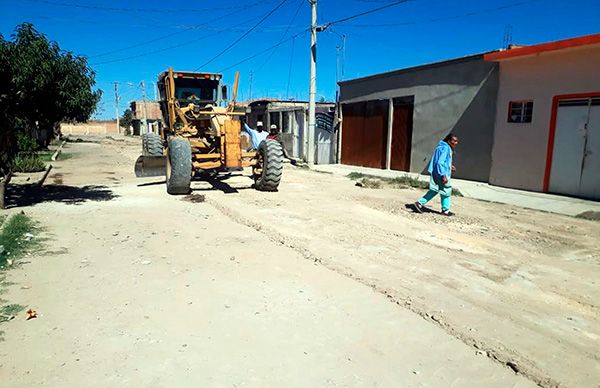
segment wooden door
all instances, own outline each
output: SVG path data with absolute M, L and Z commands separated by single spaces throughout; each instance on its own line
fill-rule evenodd
M 386 169 L 386 153 L 388 125 L 388 114 L 389 104 L 388 100 L 376 100 L 374 101 L 368 101 L 365 110 L 365 116 L 363 162 L 362 166 L 368 167 Z
M 341 164 L 362 166 L 362 156 L 361 151 L 364 135 L 365 108 L 366 104 L 363 102 L 358 103 L 346 104 L 342 105 L 343 118 L 342 143 Z
M 411 152 L 413 117 L 413 104 L 394 104 L 393 111 L 392 139 L 391 150 L 391 159 L 390 168 L 393 170 L 410 171 L 410 162 Z
M 374 100 L 372 101 L 362 102 L 342 105 L 343 113 L 342 148 L 341 160 L 343 164 L 377 168 L 385 168 L 387 134 L 388 116 L 388 100 Z

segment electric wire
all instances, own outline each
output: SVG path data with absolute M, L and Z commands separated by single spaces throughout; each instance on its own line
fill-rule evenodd
M 125 47 L 108 51 L 90 56 L 87 58 L 95 58 L 109 55 L 120 52 L 154 43 L 158 41 L 166 39 L 173 36 L 197 29 L 203 26 L 206 26 L 216 21 L 224 19 L 228 17 L 247 10 L 249 8 L 244 8 L 246 9 L 237 10 L 218 17 L 207 22 L 196 26 L 192 26 L 179 31 L 174 32 L 161 36 L 145 41 L 141 42 Z M 250 8 L 256 6 L 262 2 L 257 2 L 247 6 Z
M 303 34 L 306 34 L 310 29 L 306 29 L 274 45 L 268 47 L 256 53 L 237 62 L 219 71 L 221 73 L 225 71 L 229 70 L 239 65 L 255 58 L 262 54 L 278 47 L 298 37 Z
M 392 3 L 386 4 L 369 10 L 353 15 L 349 16 L 329 22 L 324 24 L 322 27 L 327 28 L 335 24 L 343 23 L 344 22 L 363 16 L 373 13 L 395 6 L 412 1 L 417 1 L 415 0 L 399 0 Z
M 78 4 L 58 1 L 44 0 L 29 0 L 29 1 L 51 5 L 66 7 L 85 9 L 89 9 L 105 11 L 122 12 L 137 12 L 160 13 L 175 13 L 204 12 L 218 10 L 241 9 L 246 9 L 248 5 L 240 5 L 224 7 L 215 7 L 195 9 L 195 8 L 170 9 L 156 8 L 124 8 L 100 6 Z
M 329 22 L 324 24 L 325 28 L 339 23 L 357 18 L 366 15 L 397 5 L 411 1 L 416 1 L 414 0 L 399 0 L 392 3 L 369 10 L 353 15 Z M 255 58 L 259 55 L 268 51 L 274 49 L 291 40 L 310 30 L 310 28 L 293 36 L 267 48 L 234 64 L 221 70 L 220 72 L 223 72 L 241 64 Z
M 343 27 L 387 27 L 411 25 L 433 22 L 438 22 L 448 20 L 458 19 L 466 17 L 476 16 L 503 10 L 513 8 L 532 3 L 542 1 L 540 0 L 525 0 L 527 1 L 522 1 L 497 7 L 468 12 L 466 13 L 427 19 L 394 23 L 378 24 L 347 24 Z
M 291 79 L 292 69 L 293 65 L 293 61 L 295 45 L 295 39 L 293 39 L 292 42 L 292 46 L 289 66 L 287 83 L 286 90 L 286 98 L 290 99 L 289 98 L 289 90 Z
M 218 58 L 227 52 L 239 42 L 253 31 L 269 17 L 285 4 L 289 0 L 282 0 L 279 4 L 259 20 L 256 24 L 234 41 L 216 55 L 206 62 L 194 70 L 196 71 L 211 63 Z
M 303 5 L 305 0 L 300 0 L 297 8 L 291 20 L 281 38 L 280 41 L 284 40 L 292 25 L 296 19 L 302 6 Z M 277 50 L 278 49 L 275 49 L 271 51 L 269 55 L 264 62 L 260 65 L 258 67 L 255 71 L 258 72 L 268 63 Z
M 155 50 L 145 52 L 141 54 L 138 54 L 122 58 L 104 61 L 90 64 L 90 65 L 95 66 L 113 63 L 120 62 L 143 57 L 165 51 L 191 44 L 198 42 L 198 41 L 206 39 L 220 34 L 220 32 L 214 32 L 214 33 L 190 40 L 174 45 Z

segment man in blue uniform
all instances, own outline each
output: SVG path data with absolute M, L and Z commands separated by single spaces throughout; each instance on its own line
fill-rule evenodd
M 448 216 L 454 215 L 450 211 L 452 187 L 451 184 L 451 175 L 455 168 L 452 163 L 453 150 L 459 143 L 458 137 L 451 133 L 439 142 L 432 156 L 428 169 L 430 176 L 429 191 L 416 202 L 412 206 L 413 210 L 419 213 L 423 211 L 423 206 L 439 193 L 441 198 L 441 204 L 442 210 L 441 214 Z

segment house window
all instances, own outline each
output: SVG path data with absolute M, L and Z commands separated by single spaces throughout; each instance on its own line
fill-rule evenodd
M 509 106 L 508 123 L 528 123 L 532 122 L 533 101 L 509 101 Z

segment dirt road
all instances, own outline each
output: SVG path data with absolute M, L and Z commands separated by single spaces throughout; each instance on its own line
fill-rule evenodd
M 600 223 L 586 221 L 461 198 L 455 200 L 456 218 L 410 214 L 402 206 L 420 194 L 415 190 L 363 190 L 344 178 L 288 167 L 279 193 L 259 193 L 250 188 L 250 179 L 238 176 L 222 182 L 194 182 L 194 194 L 207 196 L 205 202 L 196 203 L 167 195 L 160 178 L 134 179 L 131 171 L 140 147 L 137 143 L 105 141 L 101 144 L 73 143 L 66 149 L 76 157 L 58 163 L 42 198 L 12 198 L 25 211 L 45 227 L 46 251 L 28 258 L 21 268 L 8 272 L 12 284 L 3 298 L 38 310 L 41 317 L 27 322 L 20 317 L 3 325 L 4 341 L 0 343 L 0 380 L 3 386 L 294 386 L 499 386 L 596 386 L 600 380 L 599 247 Z

